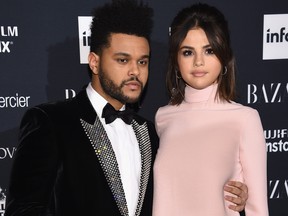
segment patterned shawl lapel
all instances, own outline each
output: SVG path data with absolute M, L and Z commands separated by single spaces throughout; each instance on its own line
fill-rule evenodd
M 117 160 L 111 144 L 106 132 L 101 122 L 97 116 L 95 121 L 93 125 L 92 125 L 81 119 L 80 119 L 82 126 L 88 137 L 95 151 L 95 153 L 100 163 L 108 183 L 120 212 L 124 216 L 129 216 L 127 204 L 118 166 Z M 141 170 L 140 185 L 138 202 L 136 210 L 135 216 L 140 216 L 141 210 L 143 204 L 151 168 L 152 158 L 152 153 L 150 140 L 146 121 L 144 124 L 140 125 L 137 121 L 133 120 L 132 122 L 132 126 L 136 135 L 139 145 L 141 157 Z
M 140 125 L 137 121 L 133 120 L 132 122 L 132 126 L 135 132 L 139 145 L 141 157 L 141 171 L 140 184 L 139 197 L 137 206 L 135 216 L 139 216 L 140 215 L 145 196 L 151 168 L 152 162 L 152 157 L 151 142 L 149 136 L 147 124 L 146 121 L 144 124 Z

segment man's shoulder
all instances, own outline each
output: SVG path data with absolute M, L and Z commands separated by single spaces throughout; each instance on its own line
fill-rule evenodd
M 74 97 L 69 99 L 61 100 L 50 102 L 43 103 L 35 106 L 28 109 L 26 113 L 42 115 L 41 114 L 49 116 L 62 117 L 71 115 L 76 111 L 77 111 L 78 104 L 81 104 L 81 98 L 85 97 L 86 92 L 81 91 Z

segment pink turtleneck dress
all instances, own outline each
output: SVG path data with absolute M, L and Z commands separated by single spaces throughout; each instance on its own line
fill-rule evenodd
M 178 106 L 167 105 L 159 109 L 156 115 L 156 128 L 161 141 L 154 167 L 154 193 L 153 216 L 239 216 L 238 212 L 228 209 L 229 202 L 224 200 L 225 193 L 223 189 L 228 180 L 238 180 L 246 183 L 249 191 L 249 197 L 245 208 L 246 216 L 268 216 L 267 195 L 266 156 L 266 146 L 260 119 L 257 111 L 253 109 L 234 102 L 230 103 L 215 100 L 217 85 L 213 85 L 203 90 L 197 90 L 187 86 L 185 90 L 185 100 Z

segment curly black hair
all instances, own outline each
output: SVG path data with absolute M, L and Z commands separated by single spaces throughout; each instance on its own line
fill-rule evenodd
M 95 53 L 100 54 L 103 47 L 110 47 L 109 39 L 112 33 L 121 33 L 143 37 L 147 39 L 150 43 L 150 35 L 152 31 L 153 23 L 152 17 L 153 15 L 153 9 L 149 7 L 141 1 L 139 2 L 135 0 L 112 0 L 112 3 L 107 3 L 103 6 L 95 8 L 93 11 L 93 21 L 91 25 L 91 43 L 90 50 Z

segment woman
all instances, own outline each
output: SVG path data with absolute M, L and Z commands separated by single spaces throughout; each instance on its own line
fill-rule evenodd
M 268 216 L 267 202 L 266 151 L 262 125 L 257 111 L 253 109 L 234 102 L 235 90 L 235 63 L 230 44 L 228 26 L 223 14 L 214 7 L 204 4 L 196 4 L 182 10 L 174 19 L 171 26 L 169 65 L 166 82 L 171 98 L 170 104 L 159 109 L 156 115 L 156 126 L 160 141 L 160 145 L 154 167 L 155 183 L 153 216 L 232 216 L 240 214 L 228 208 L 229 204 L 225 199 L 223 188 L 228 180 L 244 181 L 249 189 L 249 195 L 245 209 L 246 216 Z

